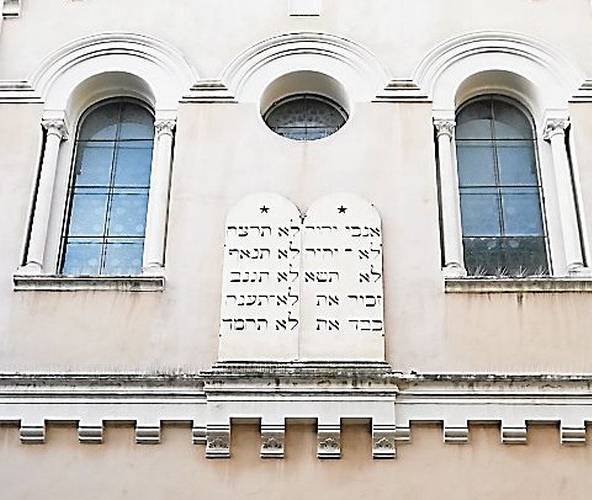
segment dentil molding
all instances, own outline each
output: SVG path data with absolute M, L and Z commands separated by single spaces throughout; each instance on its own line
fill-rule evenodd
M 47 424 L 78 421 L 78 437 L 81 444 L 102 444 L 105 425 L 112 422 L 135 422 L 135 441 L 139 444 L 159 444 L 162 423 L 185 422 L 190 425 L 192 443 L 205 446 L 205 455 L 210 458 L 227 458 L 231 456 L 231 427 L 233 422 L 260 420 L 262 458 L 283 458 L 285 450 L 286 421 L 292 419 L 317 420 L 317 457 L 332 459 L 341 457 L 341 424 L 344 419 L 363 419 L 370 423 L 373 458 L 396 458 L 396 444 L 411 442 L 413 423 L 442 422 L 444 443 L 465 444 L 470 441 L 470 423 L 496 422 L 500 427 L 500 442 L 506 444 L 527 444 L 529 425 L 538 423 L 559 424 L 561 444 L 581 445 L 586 443 L 586 424 L 592 421 L 592 375 L 419 374 L 394 372 L 384 363 L 218 363 L 209 370 L 198 374 L 91 374 L 57 373 L 0 374 L 0 422 L 19 425 L 22 444 L 40 444 L 45 442 Z

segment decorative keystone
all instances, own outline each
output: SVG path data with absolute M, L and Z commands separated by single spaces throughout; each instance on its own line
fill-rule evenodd
M 208 424 L 206 430 L 206 458 L 230 458 L 230 424 Z
M 374 459 L 392 459 L 396 458 L 396 426 L 393 424 L 376 424 L 372 423 L 372 453 Z
M 20 430 L 20 437 L 21 443 L 26 444 L 43 444 L 45 441 L 45 437 L 46 433 L 45 428 L 45 423 L 37 424 L 25 424 L 21 423 Z
M 322 424 L 318 423 L 317 440 L 317 457 L 321 459 L 336 459 L 341 458 L 340 424 Z
M 284 458 L 284 448 L 285 428 L 285 424 L 261 424 L 261 445 L 260 454 L 261 458 Z
M 502 426 L 501 431 L 501 442 L 504 444 L 527 444 L 527 429 L 526 425 L 520 426 Z
M 136 444 L 160 444 L 161 431 L 160 424 L 145 424 L 137 423 L 135 431 L 135 438 Z

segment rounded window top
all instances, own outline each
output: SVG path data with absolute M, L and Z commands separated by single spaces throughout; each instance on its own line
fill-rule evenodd
M 348 117 L 347 112 L 336 102 L 324 96 L 306 93 L 286 97 L 275 102 L 270 107 L 264 115 L 264 119 L 269 128 L 279 135 L 293 140 L 306 141 L 321 139 L 333 134 L 344 125 Z
M 80 130 L 78 140 L 83 141 L 104 141 L 127 140 L 152 140 L 154 133 L 154 119 L 146 107 L 134 100 L 115 99 L 102 102 L 96 105 L 89 110 L 83 120 Z
M 516 102 L 499 96 L 491 95 L 472 100 L 463 106 L 457 114 L 457 120 L 456 135 L 457 139 L 513 140 L 533 139 L 534 135 L 532 121 Z

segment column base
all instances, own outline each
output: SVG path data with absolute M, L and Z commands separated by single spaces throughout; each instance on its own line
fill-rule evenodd
M 23 266 L 19 266 L 15 274 L 15 275 L 38 276 L 43 274 L 43 266 L 35 262 L 30 262 Z
M 467 277 L 467 271 L 462 265 L 454 263 L 455 264 L 449 264 L 444 267 L 442 271 L 444 278 L 463 278 Z

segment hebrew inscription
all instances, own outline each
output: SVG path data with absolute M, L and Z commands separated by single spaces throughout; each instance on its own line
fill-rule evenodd
M 302 319 L 306 332 L 353 334 L 383 333 L 383 300 L 382 245 L 380 217 L 372 205 L 354 195 L 340 194 L 325 197 L 313 204 L 310 208 L 305 219 L 302 238 L 303 258 L 302 309 L 307 312 Z
M 247 197 L 231 210 L 227 218 L 220 334 L 221 340 L 220 358 L 229 360 L 328 359 L 383 359 L 383 314 L 382 240 L 380 218 L 375 208 L 365 200 L 350 194 L 337 194 L 324 197 L 313 204 L 304 217 L 288 199 L 272 194 L 260 194 Z
M 299 323 L 301 230 L 300 213 L 292 203 L 282 197 L 271 195 L 253 195 L 243 200 L 227 217 L 221 327 L 221 335 L 232 333 L 257 333 L 261 334 L 278 333 L 297 334 Z

